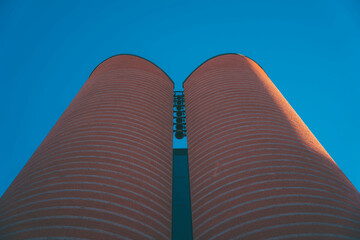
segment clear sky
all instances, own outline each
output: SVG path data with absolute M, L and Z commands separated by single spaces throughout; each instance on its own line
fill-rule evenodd
M 209 58 L 222 53 L 239 53 L 247 56 L 259 63 L 353 184 L 360 190 L 360 60 L 360 1 L 342 0 L 260 1 L 256 0 L 246 1 L 183 1 L 127 1 L 123 0 L 113 1 L 35 1 L 0 0 L 0 196 L 4 192 L 34 152 L 85 82 L 91 72 L 100 62 L 113 55 L 127 53 L 138 55 L 152 61 L 167 73 L 176 84 L 175 90 L 181 90 L 183 80 L 198 66 Z M 174 147 L 185 147 L 185 141 L 174 141 Z

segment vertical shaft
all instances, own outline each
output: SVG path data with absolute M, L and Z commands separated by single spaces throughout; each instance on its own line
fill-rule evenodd
M 335 237 L 350 239 L 360 238 L 360 208 L 359 194 L 267 76 L 261 67 L 247 57 L 234 54 L 226 54 L 210 59 L 194 71 L 183 84 L 186 101 L 189 165 L 194 239 L 296 239 L 328 239 Z
M 67 109 L 3 196 L 0 203 L 0 239 L 7 239 L 141 239 L 171 239 L 172 156 L 173 84 L 166 74 L 153 64 L 144 59 L 130 55 L 119 55 L 108 59 L 98 66 Z
M 190 196 L 189 175 L 188 166 L 187 149 L 174 149 L 173 153 L 173 196 L 172 203 L 173 201 L 172 210 L 172 240 L 192 240 L 192 233 L 191 204 Z

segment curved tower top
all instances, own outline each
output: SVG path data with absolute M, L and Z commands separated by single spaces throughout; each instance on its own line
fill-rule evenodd
M 109 71 L 120 68 L 139 68 L 139 65 L 143 70 L 147 70 L 155 72 L 162 74 L 168 78 L 173 84 L 174 86 L 174 83 L 167 73 L 166 73 L 159 67 L 156 64 L 149 60 L 145 58 L 132 54 L 118 54 L 113 56 L 106 59 L 94 68 L 89 77 L 89 79 L 93 75 L 101 74 L 101 73 L 105 71 Z

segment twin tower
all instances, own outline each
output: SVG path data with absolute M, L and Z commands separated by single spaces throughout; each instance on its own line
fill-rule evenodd
M 186 130 L 188 145 L 188 176 L 191 205 L 190 223 L 194 239 L 360 239 L 360 195 L 274 85 L 260 66 L 248 58 L 237 54 L 223 54 L 208 60 L 195 70 L 183 84 L 186 110 Z M 172 204 L 173 178 L 173 83 L 163 71 L 145 59 L 130 55 L 119 55 L 107 59 L 92 72 L 88 80 L 0 200 L 0 239 L 82 239 L 169 239 L 176 237 L 172 233 L 172 211 L 180 206 Z

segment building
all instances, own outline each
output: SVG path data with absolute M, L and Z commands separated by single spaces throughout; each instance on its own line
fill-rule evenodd
M 360 208 L 359 193 L 350 182 L 274 85 L 260 66 L 246 57 L 234 54 L 218 56 L 205 62 L 191 74 L 184 83 L 187 125 L 193 229 L 195 239 L 230 239 L 235 236 L 241 239 L 360 239 Z
M 173 128 L 173 94 L 174 84 L 166 74 L 151 62 L 132 55 L 119 55 L 108 59 L 98 66 L 62 116 L 0 200 L 0 239 L 172 239 L 181 239 L 179 233 L 184 228 L 182 237 L 200 239 L 360 239 L 360 195 L 259 66 L 247 57 L 235 54 L 224 54 L 206 61 L 189 76 L 184 83 L 184 93 L 186 104 L 186 122 L 188 149 L 172 150 Z
M 156 239 L 167 239 L 171 238 L 172 168 L 172 117 L 173 113 L 172 102 L 174 85 L 165 73 L 151 63 L 141 58 L 128 55 L 119 55 L 106 60 L 94 70 L 88 80 L 45 139 L 3 196 L 1 202 L 0 239 L 39 239 L 47 237 L 57 237 L 54 239 L 116 239 L 126 236 L 136 239 L 144 239 L 150 236 Z

